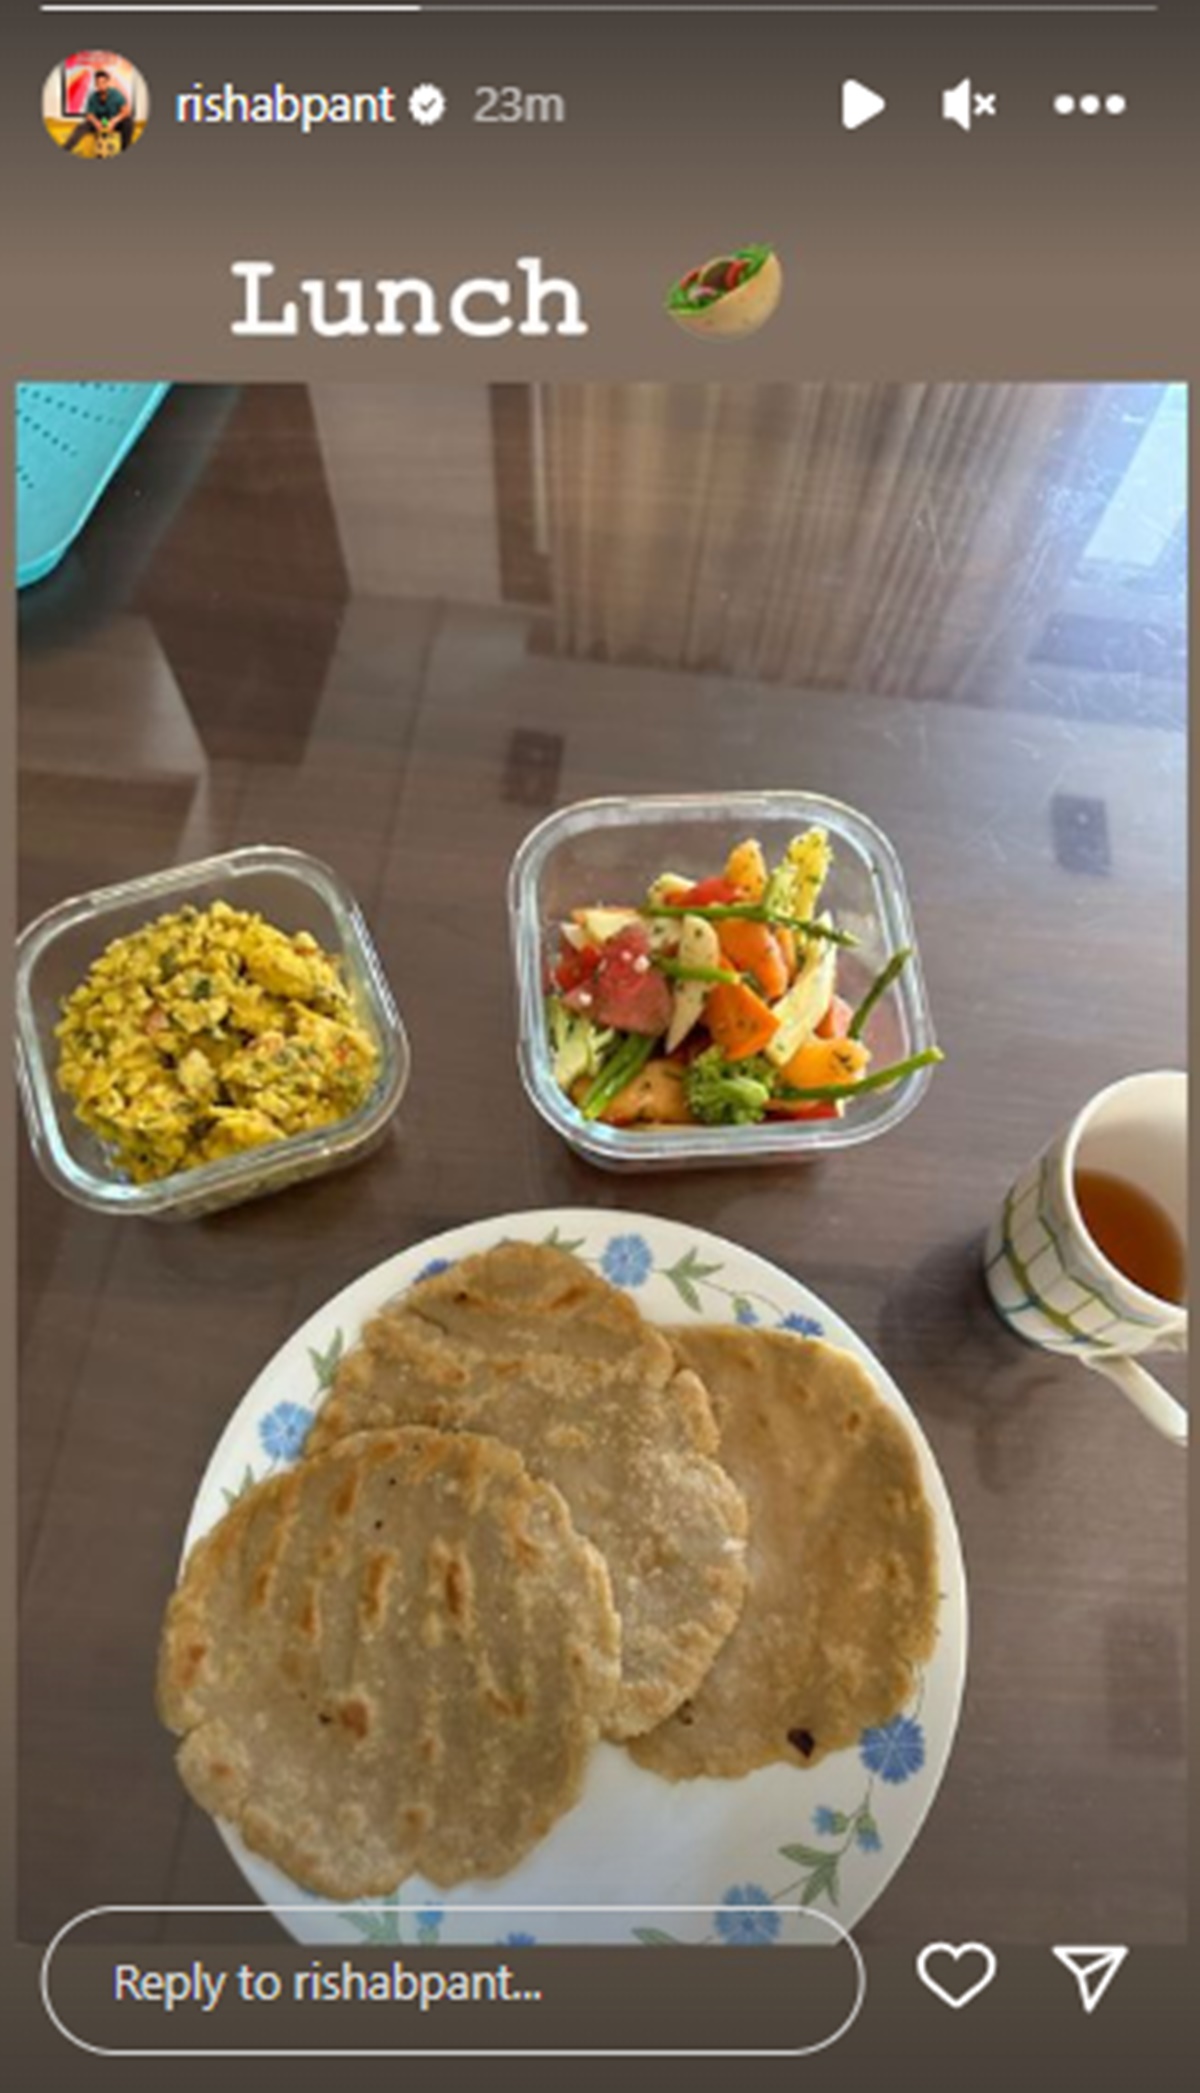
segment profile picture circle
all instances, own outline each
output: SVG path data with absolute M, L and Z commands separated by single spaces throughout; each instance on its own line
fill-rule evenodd
M 79 159 L 117 159 L 134 146 L 144 133 L 149 117 L 149 97 L 145 79 L 129 59 L 114 51 L 91 49 L 76 52 L 54 67 L 43 86 L 43 122 L 52 142 L 60 149 Z

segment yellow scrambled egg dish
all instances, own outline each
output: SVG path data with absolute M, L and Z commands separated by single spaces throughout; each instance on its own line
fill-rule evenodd
M 287 935 L 260 917 L 219 902 L 202 911 L 188 906 L 110 944 L 66 1002 L 57 1031 L 61 1052 L 57 1074 L 81 1121 L 103 1139 L 135 1181 L 154 1180 L 342 1120 L 361 1106 L 376 1079 L 379 1057 L 376 1043 L 360 1021 L 337 962 L 307 932 Z

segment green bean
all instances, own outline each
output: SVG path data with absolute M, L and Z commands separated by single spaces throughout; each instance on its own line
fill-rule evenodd
M 718 904 L 691 906 L 684 903 L 679 905 L 661 904 L 646 904 L 638 911 L 642 916 L 653 919 L 681 920 L 690 915 L 709 921 L 742 920 L 789 928 L 805 937 L 817 938 L 842 947 L 853 948 L 860 942 L 853 934 L 813 920 L 797 918 L 763 904 Z
M 912 955 L 912 947 L 904 947 L 895 952 L 875 978 L 852 1016 L 848 1029 L 848 1037 L 856 1040 L 860 1038 L 869 1015 L 897 979 Z
M 639 1074 L 652 1053 L 656 1042 L 655 1036 L 630 1033 L 615 1047 L 602 1066 L 579 1108 L 585 1121 L 599 1118 L 622 1089 Z
M 865 1092 L 887 1087 L 919 1069 L 941 1063 L 945 1057 L 940 1049 L 931 1047 L 900 1062 L 869 1074 L 857 1080 L 844 1083 L 802 1087 L 782 1086 L 775 1092 L 775 1099 L 785 1102 L 822 1102 L 854 1097 Z

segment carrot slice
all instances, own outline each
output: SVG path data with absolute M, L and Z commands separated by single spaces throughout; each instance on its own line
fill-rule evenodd
M 731 964 L 741 971 L 752 974 L 768 1004 L 783 996 L 789 984 L 788 969 L 776 935 L 768 924 L 735 919 L 721 923 L 718 927 L 722 951 Z
M 844 1038 L 821 1039 L 814 1037 L 801 1046 L 780 1072 L 782 1082 L 788 1087 L 807 1088 L 854 1081 L 865 1073 L 871 1057 L 862 1042 Z
M 713 1040 L 730 1060 L 746 1058 L 763 1050 L 778 1030 L 778 1021 L 764 1000 L 743 984 L 720 984 L 706 998 L 705 1019 Z

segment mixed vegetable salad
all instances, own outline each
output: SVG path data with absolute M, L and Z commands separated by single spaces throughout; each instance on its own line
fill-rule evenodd
M 886 1087 L 943 1058 L 936 1046 L 876 1069 L 862 1035 L 868 1018 L 911 959 L 908 947 L 892 955 L 855 1008 L 838 993 L 838 955 L 857 942 L 819 905 L 833 855 L 826 830 L 814 827 L 793 839 L 779 863 L 769 868 L 758 840 L 748 839 L 731 850 L 722 874 L 697 881 L 669 871 L 655 880 L 639 906 L 581 906 L 560 926 L 558 948 L 549 968 L 545 1004 L 554 1078 L 585 1119 L 625 1128 L 748 1125 L 768 1120 L 808 1121 L 841 1117 L 857 1095 Z

